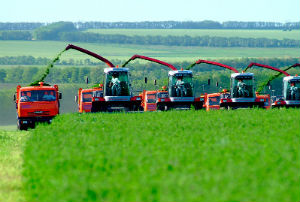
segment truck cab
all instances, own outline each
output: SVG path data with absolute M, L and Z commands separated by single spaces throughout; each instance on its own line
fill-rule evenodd
M 78 104 L 78 112 L 81 113 L 87 112 L 91 112 L 92 104 L 92 99 L 98 98 L 103 98 L 103 88 L 99 87 L 95 87 L 97 88 L 85 89 L 79 88 L 78 92 L 78 96 L 75 96 L 75 100 Z
M 169 96 L 168 91 L 164 90 L 146 91 L 145 90 L 139 95 L 142 96 L 142 104 L 141 104 L 145 112 L 146 111 L 156 111 L 161 110 L 159 111 L 164 111 L 168 110 L 168 107 L 170 103 L 170 99 Z
M 46 122 L 50 123 L 53 117 L 59 114 L 59 108 L 60 106 L 59 99 L 61 99 L 61 94 L 58 89 L 58 85 L 51 86 L 40 82 L 38 86 L 21 87 L 20 85 L 17 86 L 15 98 L 17 113 L 17 125 L 19 130 L 25 130 L 30 127 L 30 128 L 34 128 L 37 122 Z

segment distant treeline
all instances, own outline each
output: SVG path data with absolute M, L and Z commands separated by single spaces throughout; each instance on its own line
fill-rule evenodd
M 93 63 L 97 66 L 88 66 L 84 65 L 80 66 L 74 63 L 71 67 L 65 67 L 61 68 L 57 65 L 51 70 L 47 80 L 52 83 L 84 83 L 86 76 L 88 76 L 90 81 L 93 83 L 101 82 L 103 78 L 103 68 L 106 67 L 104 63 Z M 41 75 L 42 75 L 46 68 L 32 67 L 7 67 L 0 69 L 0 83 L 30 83 Z M 134 80 L 142 80 L 146 76 L 150 78 L 161 79 L 166 78 L 169 69 L 164 66 L 152 63 L 148 63 L 142 64 L 138 62 L 135 62 L 128 66 Z M 237 68 L 241 70 L 245 68 L 250 62 L 256 62 L 282 68 L 296 63 L 300 63 L 300 58 L 290 58 L 284 59 L 270 58 L 272 59 L 264 58 L 243 58 L 245 59 L 218 60 L 217 61 Z M 219 72 L 224 69 L 215 66 L 202 64 L 194 67 L 193 71 L 197 74 L 202 75 L 202 72 Z M 178 68 L 187 68 L 191 63 L 185 61 L 180 63 L 173 63 Z M 262 68 L 252 68 L 260 73 L 263 69 Z M 122 61 L 112 61 L 116 64 L 122 64 Z M 274 73 L 267 69 L 267 73 Z M 229 74 L 229 69 L 225 72 Z M 32 63 L 34 59 L 35 58 L 31 58 Z
M 0 31 L 0 40 L 32 40 L 32 38 L 39 40 L 50 40 L 61 41 L 76 42 L 99 43 L 122 44 L 149 45 L 181 46 L 190 46 L 213 47 L 260 47 L 267 48 L 300 48 L 300 40 L 286 39 L 280 40 L 276 39 L 260 38 L 220 37 L 216 37 L 204 36 L 199 37 L 181 36 L 128 36 L 124 35 L 104 34 L 81 32 L 73 31 L 75 32 L 51 32 L 41 31 L 37 33 L 35 31 L 35 37 L 32 36 L 30 32 L 26 31 Z
M 181 46 L 190 46 L 213 47 L 251 47 L 284 48 L 300 48 L 300 40 L 286 39 L 280 40 L 276 39 L 260 38 L 223 37 L 215 37 L 205 36 L 193 37 L 185 35 L 186 36 L 149 36 L 131 36 L 121 35 L 103 34 L 80 32 L 62 32 L 59 36 L 61 41 L 82 42 L 95 43 L 107 43 L 126 44 L 149 45 Z M 40 38 L 40 40 L 50 40 L 47 38 Z
M 232 21 L 220 22 L 208 20 L 203 21 L 154 21 L 132 22 L 77 22 L 73 23 L 76 28 L 81 30 L 90 29 L 111 29 L 115 28 L 130 29 L 278 29 L 283 30 L 300 29 L 300 22 L 289 22 L 285 23 L 275 22 L 250 22 Z M 33 30 L 40 27 L 48 25 L 47 23 L 27 23 L 23 22 L 15 23 L 0 23 L 0 30 Z
M 28 31 L 0 31 L 0 40 L 32 40 L 32 34 Z
M 56 23 L 53 23 L 46 26 L 39 27 L 32 32 L 26 31 L 0 31 L 0 40 L 50 40 L 61 41 L 78 42 L 99 43 L 122 44 L 151 45 L 180 46 L 190 46 L 213 47 L 260 47 L 273 48 L 277 47 L 284 48 L 300 48 L 300 40 L 286 39 L 281 40 L 265 38 L 252 38 L 230 37 L 222 37 L 200 36 L 192 37 L 187 35 L 183 36 L 159 36 L 161 35 L 153 36 L 148 35 L 146 36 L 131 36 L 115 34 L 102 34 L 85 32 L 79 31 L 78 26 L 77 28 L 73 22 L 60 22 Z

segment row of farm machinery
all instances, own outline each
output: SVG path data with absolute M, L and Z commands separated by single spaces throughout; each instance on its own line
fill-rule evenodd
M 126 111 L 157 111 L 180 110 L 187 110 L 192 108 L 196 110 L 204 109 L 208 110 L 217 109 L 227 109 L 250 108 L 256 107 L 268 109 L 272 107 L 300 107 L 300 78 L 298 75 L 294 76 L 289 75 L 285 70 L 295 67 L 300 67 L 298 63 L 291 66 L 284 70 L 270 66 L 256 63 L 249 64 L 245 70 L 240 72 L 235 68 L 227 65 L 212 61 L 204 60 L 199 60 L 184 69 L 178 69 L 173 65 L 160 60 L 145 56 L 139 55 L 135 55 L 119 67 L 103 57 L 86 49 L 70 44 L 65 50 L 73 49 L 89 55 L 105 63 L 109 67 L 104 69 L 104 82 L 90 89 L 79 89 L 75 99 L 78 105 L 78 110 L 80 113 L 87 112 L 103 112 Z M 43 80 L 38 83 L 30 86 L 24 87 L 18 86 L 14 97 L 16 104 L 18 120 L 18 129 L 25 129 L 34 126 L 36 122 L 51 122 L 52 118 L 59 114 L 59 109 L 60 105 L 59 100 L 62 96 L 58 89 L 57 85 L 51 86 L 43 82 Z M 167 76 L 168 80 L 168 86 L 164 86 L 161 90 L 143 90 L 137 95 L 133 95 L 129 75 L 129 68 L 125 68 L 130 62 L 137 59 L 144 60 L 156 63 L 166 67 L 170 69 Z M 195 94 L 192 68 L 197 65 L 206 64 L 219 67 L 224 68 L 233 72 L 230 77 L 230 90 L 223 89 L 221 92 L 207 93 L 201 94 L 198 98 Z M 279 73 L 267 81 L 264 85 L 269 84 L 271 80 L 283 74 L 286 76 L 283 79 L 283 95 L 276 99 L 268 94 L 260 94 L 260 90 L 255 93 L 254 74 L 245 71 L 255 66 L 265 68 Z M 145 83 L 147 83 L 147 77 L 145 77 Z M 210 85 L 210 78 L 207 84 Z

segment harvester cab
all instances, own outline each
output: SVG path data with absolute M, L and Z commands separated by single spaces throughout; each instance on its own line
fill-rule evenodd
M 39 85 L 34 86 L 22 87 L 18 85 L 16 90 L 16 94 L 14 97 L 16 103 L 17 115 L 17 123 L 18 129 L 22 130 L 26 130 L 28 128 L 34 128 L 37 122 L 45 122 L 50 123 L 53 118 L 59 113 L 59 109 L 60 105 L 59 100 L 62 96 L 58 89 L 58 85 L 51 86 L 40 82 Z
M 287 76 L 283 78 L 283 94 L 285 102 L 285 105 L 291 107 L 300 107 L 300 76 Z
M 140 110 L 141 100 L 142 100 L 141 96 L 132 96 L 131 86 L 129 78 L 129 68 L 104 68 L 104 88 L 103 99 L 99 99 L 93 98 L 92 108 L 92 112 L 105 111 L 136 111 Z
M 106 111 L 110 112 L 115 111 L 136 111 L 140 109 L 141 101 L 141 96 L 133 96 L 131 92 L 130 84 L 129 79 L 129 70 L 126 68 L 120 68 L 116 67 L 108 60 L 97 54 L 90 51 L 71 44 L 66 47 L 66 50 L 70 49 L 74 49 L 89 55 L 98 59 L 107 64 L 110 67 L 104 69 L 104 92 L 103 97 L 99 97 L 95 95 L 92 98 L 92 105 L 91 112 L 95 112 Z
M 104 87 L 105 85 L 104 92 L 104 98 L 109 101 L 119 101 L 120 99 L 126 101 L 130 101 L 131 96 L 130 93 L 130 86 L 131 86 L 129 82 L 129 73 L 128 68 L 105 68 L 104 71 Z
M 194 94 L 193 78 L 193 74 L 192 71 L 186 70 L 178 70 L 174 71 L 169 71 L 168 76 L 168 89 L 170 100 L 174 103 L 173 107 L 176 108 L 189 109 L 190 107 L 190 103 L 193 103 L 195 99 Z
M 160 100 L 160 105 L 165 107 L 165 109 L 189 109 L 193 106 L 196 109 L 201 109 L 203 105 L 203 101 L 200 97 L 195 99 L 194 93 L 193 80 L 193 76 L 192 71 L 186 70 L 180 69 L 182 70 L 177 70 L 177 68 L 170 64 L 163 61 L 148 57 L 139 55 L 134 55 L 127 61 L 121 66 L 125 67 L 130 61 L 137 59 L 141 59 L 146 60 L 160 64 L 168 67 L 171 69 L 168 74 L 168 95 L 169 95 L 168 99 L 164 99 L 164 98 Z
M 243 101 L 252 101 L 254 98 L 255 100 L 254 85 L 254 74 L 252 73 L 233 73 L 235 74 L 231 74 L 231 98 Z

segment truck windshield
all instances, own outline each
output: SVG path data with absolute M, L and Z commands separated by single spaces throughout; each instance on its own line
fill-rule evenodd
M 96 90 L 98 91 L 93 91 L 93 97 L 103 97 L 103 91 L 101 90 Z
M 92 100 L 92 92 L 86 92 L 82 93 L 82 102 L 91 102 Z
M 300 100 L 300 80 L 289 80 L 291 81 L 286 81 L 284 84 L 284 97 L 286 97 L 286 100 Z
M 128 96 L 130 95 L 129 90 L 129 86 L 128 73 L 127 71 L 121 72 L 123 71 L 110 71 L 106 76 L 105 96 Z
M 156 103 L 156 94 L 147 94 L 147 103 Z
M 169 87 L 170 97 L 193 97 L 193 90 L 192 75 L 190 74 L 176 74 L 174 75 L 169 77 Z
M 232 83 L 232 87 L 231 89 L 232 93 L 232 97 L 235 98 L 250 98 L 254 97 L 253 81 L 253 77 L 234 77 L 236 78 L 232 78 L 231 85 Z
M 214 97 L 209 97 L 209 105 L 220 105 L 220 96 L 216 96 Z
M 162 93 L 158 93 L 157 97 L 158 95 L 158 98 L 168 98 L 169 96 L 167 92 L 164 93 L 160 92 Z
M 35 90 L 31 91 L 21 91 L 20 96 L 20 102 L 27 102 L 44 101 L 55 101 L 56 99 L 56 92 L 53 90 Z

